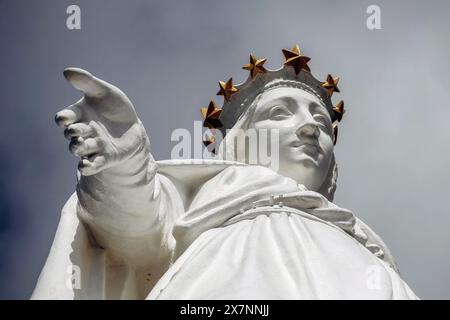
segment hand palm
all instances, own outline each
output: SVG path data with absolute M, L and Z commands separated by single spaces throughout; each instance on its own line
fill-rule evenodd
M 64 71 L 64 75 L 71 85 L 84 93 L 84 97 L 79 101 L 57 113 L 55 119 L 59 126 L 66 127 L 65 132 L 66 138 L 70 139 L 70 151 L 76 155 L 82 158 L 79 163 L 79 169 L 82 175 L 92 175 L 121 162 L 141 146 L 145 145 L 147 138 L 145 131 L 137 116 L 132 103 L 120 89 L 102 80 L 95 77 L 85 70 L 74 68 L 69 68 Z

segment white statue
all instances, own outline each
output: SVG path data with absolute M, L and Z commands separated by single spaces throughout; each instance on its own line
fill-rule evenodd
M 415 295 L 401 278 L 391 254 L 381 239 L 349 210 L 338 207 L 331 202 L 336 185 L 337 171 L 333 150 L 336 137 L 336 124 L 343 115 L 343 104 L 333 107 L 330 97 L 337 88 L 337 80 L 330 76 L 322 83 L 313 78 L 306 63 L 308 59 L 295 46 L 293 50 L 283 50 L 286 60 L 284 67 L 276 71 L 265 70 L 262 64 L 266 61 L 251 56 L 250 64 L 244 66 L 252 72 L 249 80 L 237 87 L 221 81 L 221 93 L 226 98 L 222 113 L 209 114 L 210 120 L 220 119 L 221 130 L 226 134 L 217 151 L 223 161 L 207 160 L 189 163 L 179 160 L 155 161 L 150 152 L 150 142 L 130 100 L 119 89 L 81 69 L 71 68 L 65 70 L 64 75 L 73 86 L 85 94 L 81 100 L 57 113 L 55 122 L 65 129 L 72 153 L 80 157 L 77 189 L 64 206 L 54 242 L 33 294 L 32 299 L 417 299 Z M 262 165 L 249 164 L 248 154 L 236 147 L 233 141 L 244 132 L 261 129 L 279 131 L 279 167 L 277 172 Z

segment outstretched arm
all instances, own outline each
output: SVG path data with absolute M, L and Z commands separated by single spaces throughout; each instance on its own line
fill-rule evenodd
M 85 70 L 74 68 L 69 68 L 64 71 L 64 75 L 71 85 L 85 94 L 81 100 L 57 113 L 55 119 L 58 125 L 65 128 L 64 134 L 70 141 L 70 151 L 81 158 L 78 167 L 80 173 L 77 188 L 80 216 L 89 226 L 98 244 L 111 250 L 126 259 L 137 260 L 136 264 L 146 265 L 143 256 L 161 254 L 161 246 L 164 241 L 164 218 L 159 218 L 160 197 L 155 194 L 155 186 L 156 164 L 150 152 L 150 143 L 144 128 L 137 116 L 132 103 L 120 89 L 94 76 Z

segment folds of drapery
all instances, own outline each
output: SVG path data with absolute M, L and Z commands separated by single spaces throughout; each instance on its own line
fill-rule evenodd
M 265 201 L 270 201 L 281 195 L 285 196 L 282 202 L 285 207 L 296 206 L 318 221 L 327 221 L 329 225 L 344 231 L 348 236 L 374 253 L 373 256 L 395 266 L 392 256 L 380 238 L 369 227 L 353 216 L 351 212 L 345 209 L 339 208 L 316 193 L 304 190 L 291 179 L 280 176 L 266 168 L 222 161 L 204 161 L 197 163 L 187 163 L 183 161 L 159 161 L 159 173 L 162 183 L 160 192 L 165 193 L 165 201 L 173 201 L 173 192 L 179 193 L 176 198 L 184 203 L 166 207 L 181 206 L 187 212 L 176 221 L 173 233 L 176 239 L 176 248 L 175 259 L 198 246 L 193 242 L 205 235 L 209 229 L 216 232 L 244 213 L 248 214 L 254 206 L 262 206 Z M 134 282 L 139 281 L 125 269 L 118 277 L 111 277 L 110 272 L 111 268 L 107 250 L 99 247 L 77 213 L 79 209 L 77 195 L 73 194 L 64 206 L 53 244 L 32 296 L 33 299 L 104 299 L 111 298 L 110 289 L 121 283 L 121 289 L 116 289 L 115 298 L 142 298 L 147 295 L 132 294 Z M 167 225 L 164 230 L 172 233 L 172 225 Z M 167 274 L 174 270 L 172 265 Z M 305 205 L 308 201 L 314 205 Z

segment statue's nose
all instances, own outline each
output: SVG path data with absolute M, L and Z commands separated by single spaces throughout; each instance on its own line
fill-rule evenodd
M 313 137 L 317 139 L 319 137 L 320 131 L 318 126 L 317 123 L 311 121 L 303 124 L 301 126 L 300 125 L 296 131 L 297 136 L 300 138 L 304 136 Z

